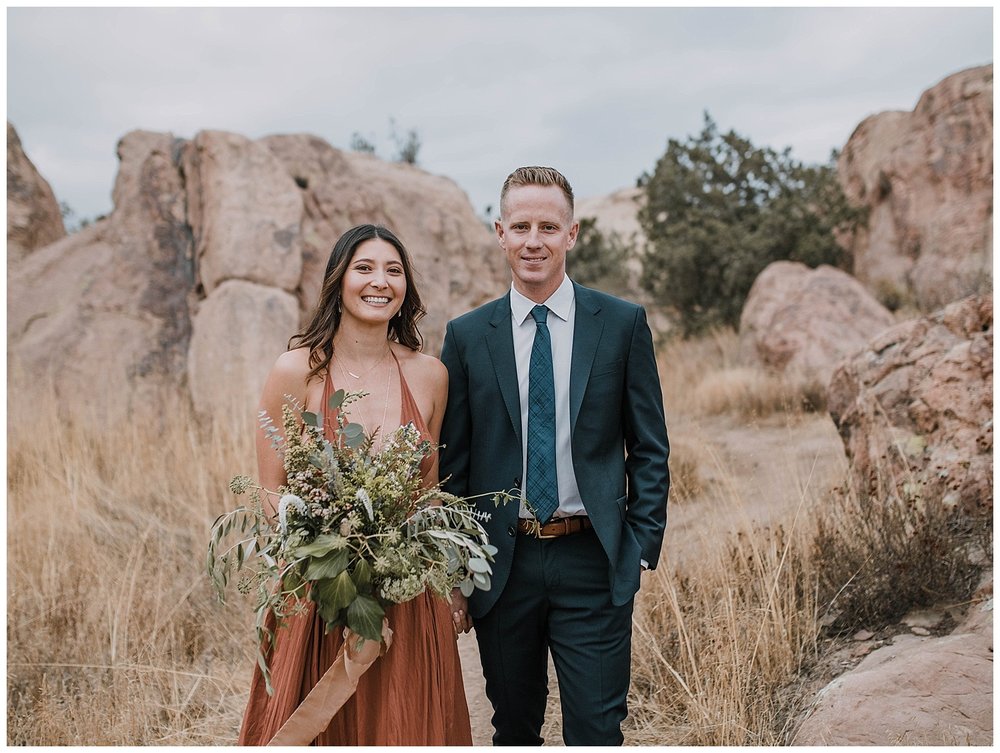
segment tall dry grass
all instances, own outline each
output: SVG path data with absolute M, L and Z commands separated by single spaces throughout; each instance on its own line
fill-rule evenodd
M 668 418 L 681 419 L 729 414 L 742 418 L 765 418 L 777 413 L 793 414 L 824 409 L 825 403 L 823 386 L 801 378 L 787 378 L 770 373 L 760 368 L 746 366 L 740 363 L 738 334 L 730 328 L 719 328 L 696 340 L 671 339 L 658 349 L 658 360 Z
M 198 427 L 184 402 L 166 397 L 149 406 L 148 414 L 110 424 L 96 405 L 63 399 L 60 407 L 52 388 L 19 380 L 8 385 L 8 744 L 204 744 L 233 742 L 249 679 L 252 626 L 248 609 L 238 601 L 225 609 L 216 604 L 203 571 L 205 545 L 211 520 L 234 501 L 227 499 L 227 481 L 236 472 L 252 471 L 252 424 L 240 430 Z

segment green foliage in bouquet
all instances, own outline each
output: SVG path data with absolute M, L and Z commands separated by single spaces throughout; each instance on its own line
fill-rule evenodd
M 328 409 L 337 413 L 336 443 L 323 437 L 323 416 L 286 403 L 283 408 L 284 439 L 264 411 L 260 417 L 261 427 L 283 459 L 287 482 L 280 489 L 276 520 L 267 515 L 261 503 L 262 487 L 243 475 L 235 477 L 229 487 L 237 495 L 249 492 L 251 502 L 219 517 L 213 526 L 206 566 L 221 600 L 233 573 L 240 573 L 239 591 L 257 593 L 257 634 L 261 650 L 258 660 L 271 693 L 266 654 L 275 639 L 264 618 L 273 612 L 278 622 L 305 609 L 305 599 L 313 601 L 328 630 L 344 625 L 363 639 L 380 640 L 386 605 L 408 601 L 428 589 L 447 600 L 456 586 L 467 596 L 476 588 L 489 589 L 494 548 L 479 521 L 484 516 L 468 500 L 442 491 L 439 485 L 424 487 L 420 471 L 421 461 L 437 449 L 410 423 L 391 432 L 379 453 L 371 454 L 375 433 L 366 436 L 361 425 L 347 422 L 345 407 L 365 394 L 338 391 L 330 398 Z M 242 537 L 223 550 L 223 542 L 235 531 Z M 503 492 L 491 496 L 497 505 L 510 495 Z

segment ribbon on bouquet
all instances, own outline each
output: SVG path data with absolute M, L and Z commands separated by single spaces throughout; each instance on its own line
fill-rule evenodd
M 356 650 L 358 636 L 348 629 L 344 629 L 344 641 L 333 663 L 270 741 L 268 746 L 309 745 L 328 726 L 332 718 L 355 693 L 361 677 L 372 665 L 391 646 L 393 634 L 387 620 L 383 620 L 381 643 L 366 639 L 360 649 Z

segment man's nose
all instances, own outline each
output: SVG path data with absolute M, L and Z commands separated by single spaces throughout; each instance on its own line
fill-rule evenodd
M 531 229 L 528 234 L 526 244 L 530 248 L 539 248 L 543 245 L 539 231 L 536 229 Z

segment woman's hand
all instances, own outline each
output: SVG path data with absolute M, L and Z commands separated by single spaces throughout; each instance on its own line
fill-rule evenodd
M 464 596 L 459 588 L 454 588 L 451 597 L 451 609 L 453 622 L 456 632 L 466 633 L 470 631 L 473 627 L 471 618 L 468 613 L 468 607 L 467 598 Z

